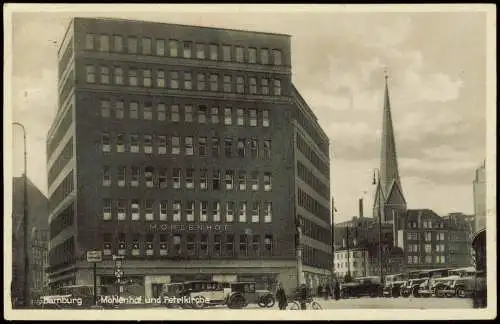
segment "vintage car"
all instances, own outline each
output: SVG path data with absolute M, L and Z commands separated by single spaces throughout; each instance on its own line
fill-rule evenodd
M 419 292 L 419 288 L 420 284 L 428 279 L 429 278 L 419 278 L 417 279 L 411 279 L 407 280 L 405 284 L 401 286 L 401 296 L 406 297 L 412 296 L 415 297 L 420 297 Z
M 228 302 L 228 307 L 233 308 L 238 308 L 245 307 L 249 304 L 257 304 L 261 307 L 273 307 L 275 303 L 275 299 L 273 293 L 268 290 L 256 290 L 256 282 L 234 282 L 230 284 L 231 290 L 231 294 L 230 298 Z
M 452 281 L 448 287 L 442 290 L 446 297 L 452 297 L 454 296 L 462 298 L 470 297 L 473 294 L 474 277 L 459 277 L 461 278 L 456 278 Z
M 165 301 L 167 307 L 174 308 L 179 307 L 187 309 L 194 308 L 201 308 L 218 305 L 225 305 L 230 295 L 230 289 L 229 284 L 220 282 L 210 281 L 203 281 L 190 281 L 165 285 L 164 291 L 166 290 L 162 296 L 163 299 L 168 298 L 168 301 Z
M 341 294 L 343 298 L 357 297 L 366 296 L 374 297 L 378 297 L 383 295 L 383 287 L 380 282 L 380 278 L 376 277 L 364 277 L 362 278 L 354 278 L 352 282 L 343 283 L 340 288 L 341 288 Z
M 445 289 L 446 291 L 455 279 L 460 278 L 457 276 L 447 276 L 449 277 L 436 278 L 431 285 L 430 290 L 431 290 L 431 294 L 436 297 L 445 297 L 446 295 Z
M 177 282 L 179 283 L 175 283 L 165 284 L 163 285 L 163 289 L 161 294 L 161 298 L 163 299 L 162 303 L 168 308 L 180 308 L 182 303 L 180 302 L 180 298 L 183 292 L 184 288 L 184 284 Z
M 386 297 L 397 297 L 401 296 L 401 288 L 405 283 L 407 279 L 407 275 L 405 274 L 397 274 L 393 275 L 387 275 L 385 278 L 385 284 L 383 290 L 383 295 Z

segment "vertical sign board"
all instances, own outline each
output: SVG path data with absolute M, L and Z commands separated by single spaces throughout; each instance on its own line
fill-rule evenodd
M 96 265 L 98 262 L 102 262 L 102 251 L 87 251 L 87 262 L 92 263 L 93 263 L 93 273 L 94 287 L 93 291 L 94 299 L 94 305 L 97 305 L 97 292 L 96 271 Z

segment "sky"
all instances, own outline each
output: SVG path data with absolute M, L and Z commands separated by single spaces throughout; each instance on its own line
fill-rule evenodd
M 209 11 L 199 6 L 182 9 L 157 5 L 141 6 L 141 10 L 117 12 L 96 10 L 92 13 L 83 11 L 12 13 L 12 44 L 8 45 L 12 52 L 12 119 L 24 123 L 28 133 L 28 176 L 43 192 L 47 193 L 45 137 L 57 110 L 57 49 L 71 18 L 75 16 L 97 16 L 281 33 L 292 35 L 292 80 L 313 111 L 330 139 L 331 169 L 331 193 L 334 197 L 337 210 L 335 222 L 346 220 L 358 214 L 358 198 L 364 198 L 365 216 L 371 216 L 374 188 L 372 184 L 373 169 L 379 167 L 385 66 L 389 73 L 389 88 L 401 183 L 409 208 L 430 208 L 442 216 L 452 212 L 473 213 L 472 183 L 475 170 L 486 157 L 486 14 L 482 12 L 353 12 L 321 10 L 280 10 L 270 6 L 264 11 L 255 9 L 227 11 L 229 7 L 214 7 Z M 22 174 L 22 132 L 14 127 L 12 151 L 14 177 Z

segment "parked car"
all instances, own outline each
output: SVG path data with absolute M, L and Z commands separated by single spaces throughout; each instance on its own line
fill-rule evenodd
M 366 296 L 374 297 L 378 297 L 383 295 L 383 286 L 380 282 L 380 279 L 376 277 L 366 277 L 362 278 L 357 278 L 353 279 L 353 281 L 341 284 L 341 294 L 343 298 L 357 297 Z
M 234 296 L 235 292 L 243 297 L 245 307 L 249 304 L 257 304 L 261 307 L 273 307 L 275 303 L 275 299 L 273 293 L 270 291 L 265 289 L 263 290 L 256 290 L 256 282 L 232 282 L 231 285 L 231 292 Z M 234 299 L 233 299 L 232 303 L 234 303 Z
M 418 292 L 420 284 L 426 280 L 428 279 L 426 278 L 419 278 L 417 279 L 411 279 L 407 280 L 405 284 L 401 287 L 401 294 L 403 297 L 407 297 L 411 296 L 416 297 L 420 297 L 419 292 Z
M 385 278 L 385 284 L 383 290 L 383 295 L 386 297 L 397 297 L 401 296 L 401 288 L 405 283 L 407 279 L 407 275 L 405 274 L 397 274 L 393 275 L 387 275 Z
M 472 297 L 473 291 L 474 277 L 460 277 L 462 278 L 457 278 L 453 280 L 449 286 L 443 291 L 447 297 L 451 297 L 455 296 L 461 298 Z
M 431 286 L 431 292 L 433 296 L 438 297 L 443 297 L 447 296 L 446 291 L 448 289 L 455 279 L 460 278 L 457 276 L 450 276 L 448 277 L 436 278 Z

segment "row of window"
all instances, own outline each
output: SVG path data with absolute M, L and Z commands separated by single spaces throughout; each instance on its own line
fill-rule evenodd
M 329 200 L 330 194 L 329 187 L 325 184 L 311 172 L 308 168 L 298 161 L 297 162 L 297 176 L 301 179 L 323 197 Z
M 210 241 L 208 234 L 184 234 L 186 235 L 176 234 L 170 236 L 166 234 L 160 234 L 155 238 L 154 234 L 148 234 L 144 237 L 137 233 L 132 234 L 131 239 L 127 241 L 127 235 L 124 233 L 118 233 L 117 245 L 109 232 L 103 235 L 103 255 L 108 256 L 113 255 L 115 251 L 119 255 L 124 256 L 128 255 L 134 257 L 159 255 L 159 257 L 173 255 L 182 255 L 201 256 L 205 255 L 220 256 L 233 256 L 235 253 L 235 246 L 238 246 L 238 254 L 241 256 L 257 256 L 261 255 L 261 245 L 264 244 L 264 255 L 268 255 L 272 254 L 273 248 L 273 234 L 247 236 L 249 235 L 239 235 L 239 239 L 237 242 L 234 234 L 215 234 Z
M 298 149 L 313 165 L 317 169 L 326 177 L 329 178 L 329 174 L 330 172 L 328 163 L 324 162 L 319 156 L 307 143 L 301 135 L 297 134 L 296 137 L 296 144 Z
M 142 183 L 146 188 L 157 188 L 164 189 L 169 187 L 168 180 L 170 177 L 170 185 L 175 189 L 195 189 L 199 186 L 199 190 L 206 190 L 210 189 L 215 190 L 232 190 L 247 191 L 245 190 L 258 191 L 260 188 L 260 178 L 262 173 L 258 171 L 248 172 L 244 170 L 225 170 L 224 175 L 224 181 L 221 177 L 221 170 L 217 169 L 213 169 L 209 174 L 209 169 L 201 169 L 195 173 L 195 169 L 189 168 L 183 170 L 180 168 L 172 168 L 170 173 L 168 168 L 155 168 L 151 166 L 147 166 L 143 168 L 139 166 L 132 166 L 128 168 L 124 166 L 120 166 L 115 169 L 116 186 L 123 187 L 140 187 Z M 102 187 L 111 187 L 113 183 L 111 167 L 104 165 L 102 175 Z M 272 191 L 272 174 L 269 172 L 263 172 L 263 187 L 264 191 Z
M 127 152 L 134 153 L 138 153 L 142 152 L 148 154 L 156 153 L 160 155 L 164 155 L 168 153 L 172 155 L 181 155 L 181 136 L 175 136 L 144 134 L 141 136 L 138 134 L 127 134 L 119 133 L 112 139 L 110 133 L 101 133 L 101 152 L 111 152 L 112 148 L 112 142 L 114 142 L 116 153 L 122 153 Z M 184 138 L 182 150 L 185 156 L 206 156 L 221 157 L 221 139 L 218 137 L 197 137 L 196 147 L 193 136 L 185 136 Z M 226 136 L 223 141 L 224 156 L 228 158 L 235 157 L 243 158 L 248 156 L 254 158 L 259 158 L 260 139 L 256 138 L 240 138 L 234 139 Z M 264 139 L 262 142 L 261 153 L 263 158 L 268 161 L 271 157 L 271 139 Z M 142 143 L 142 151 L 140 148 Z
M 360 251 L 350 251 L 349 257 L 352 258 L 360 258 L 364 257 L 364 252 Z M 336 256 L 339 259 L 343 259 L 347 258 L 347 252 L 343 252 L 341 253 L 337 253 Z
M 435 222 L 424 220 L 422 223 L 422 228 L 444 228 L 444 223 L 442 222 Z M 408 224 L 408 228 L 418 228 L 418 222 L 416 221 L 409 221 Z
M 415 232 L 408 232 L 407 235 L 408 240 L 419 240 L 419 233 Z M 433 233 L 434 232 L 425 232 L 424 235 L 424 240 L 427 241 L 432 241 Z M 444 241 L 445 239 L 445 233 L 441 232 L 442 233 L 436 233 L 436 240 L 439 241 Z
M 321 204 L 315 199 L 302 190 L 303 189 L 298 188 L 298 205 L 304 208 L 304 209 L 328 223 L 330 222 L 330 213 L 329 208 L 325 207 Z
M 330 242 L 331 238 L 331 232 L 327 229 L 303 217 L 299 216 L 301 219 L 303 226 L 303 234 L 321 242 L 327 243 Z
M 73 171 L 70 171 L 69 173 L 54 191 L 50 197 L 49 200 L 49 210 L 50 212 L 54 210 L 74 189 L 74 186 Z
M 184 105 L 182 111 L 182 121 L 186 123 L 198 122 L 200 124 L 223 124 L 227 126 L 235 125 L 242 126 L 259 127 L 257 126 L 270 127 L 269 109 L 250 109 L 226 107 L 222 110 L 220 107 L 216 106 L 209 108 L 204 105 L 198 105 L 195 112 L 194 105 Z M 181 122 L 181 113 L 179 104 L 173 104 L 168 107 L 168 112 L 165 103 L 160 102 L 153 108 L 153 101 L 145 101 L 141 103 L 141 114 L 139 111 L 139 102 L 135 101 L 128 102 L 127 118 L 132 119 L 154 120 L 158 121 Z M 101 116 L 108 119 L 112 114 L 117 119 L 125 119 L 125 105 L 123 100 L 115 100 L 113 107 L 110 100 L 105 99 L 100 101 Z M 236 113 L 236 120 L 234 117 L 234 110 Z
M 73 225 L 74 219 L 74 206 L 72 202 L 69 206 L 68 206 L 55 217 L 50 223 L 50 239 L 52 240 L 53 239 L 61 232 L 66 228 L 72 225 Z
M 66 110 L 64 117 L 61 118 L 61 121 L 57 128 L 54 132 L 51 137 L 48 138 L 47 151 L 47 156 L 50 157 L 61 141 L 71 125 L 73 121 L 72 114 L 73 110 L 71 108 Z
M 444 255 L 439 255 L 435 256 L 435 259 L 433 263 L 433 257 L 429 255 L 426 255 L 423 259 L 422 257 L 413 255 L 414 256 L 408 256 L 408 264 L 420 264 L 422 261 L 427 264 L 431 264 L 435 263 L 438 264 L 442 264 L 446 263 L 446 259 Z
M 48 173 L 48 185 L 50 186 L 60 173 L 61 171 L 71 159 L 73 156 L 73 138 L 70 138 L 68 142 L 57 158 L 52 165 Z
M 196 201 L 192 200 L 186 201 L 177 200 L 171 201 L 164 200 L 158 201 L 151 199 L 142 200 L 138 199 L 126 200 L 122 199 L 114 200 L 106 198 L 102 203 L 102 219 L 107 221 L 112 220 L 124 221 L 130 218 L 133 222 L 142 220 L 151 221 L 158 220 L 163 221 L 184 222 L 224 222 L 257 223 L 261 222 L 268 223 L 272 223 L 272 203 L 268 201 L 262 202 L 256 201 L 249 203 L 245 201 L 236 202 L 234 201 L 227 201 L 223 202 L 219 201 Z
M 126 85 L 131 87 L 162 88 L 217 92 L 259 95 L 267 95 L 282 96 L 282 83 L 280 79 L 265 78 L 252 76 L 245 77 L 241 75 L 233 77 L 233 75 L 228 74 L 192 72 L 169 71 L 168 76 L 164 69 L 137 68 L 135 67 L 125 68 L 115 66 L 111 68 L 104 65 L 85 65 L 85 73 L 86 83 L 91 84 L 98 83 L 104 85 Z
M 431 244 L 426 244 L 425 243 L 424 248 L 425 253 L 440 252 L 444 252 L 445 250 L 445 245 L 443 244 L 436 244 L 434 247 L 434 252 Z M 419 252 L 420 249 L 418 244 L 408 244 L 408 252 L 413 253 Z
M 283 65 L 282 52 L 278 49 L 260 48 L 252 47 L 234 46 L 226 44 L 220 46 L 217 44 L 207 44 L 199 42 L 183 41 L 172 39 L 167 40 L 158 38 L 129 36 L 101 34 L 97 35 L 91 33 L 87 33 L 85 39 L 85 49 L 90 51 L 97 50 L 101 52 L 111 52 L 160 56 L 179 57 L 191 59 L 244 63 L 268 65 L 268 64 L 279 65 Z

